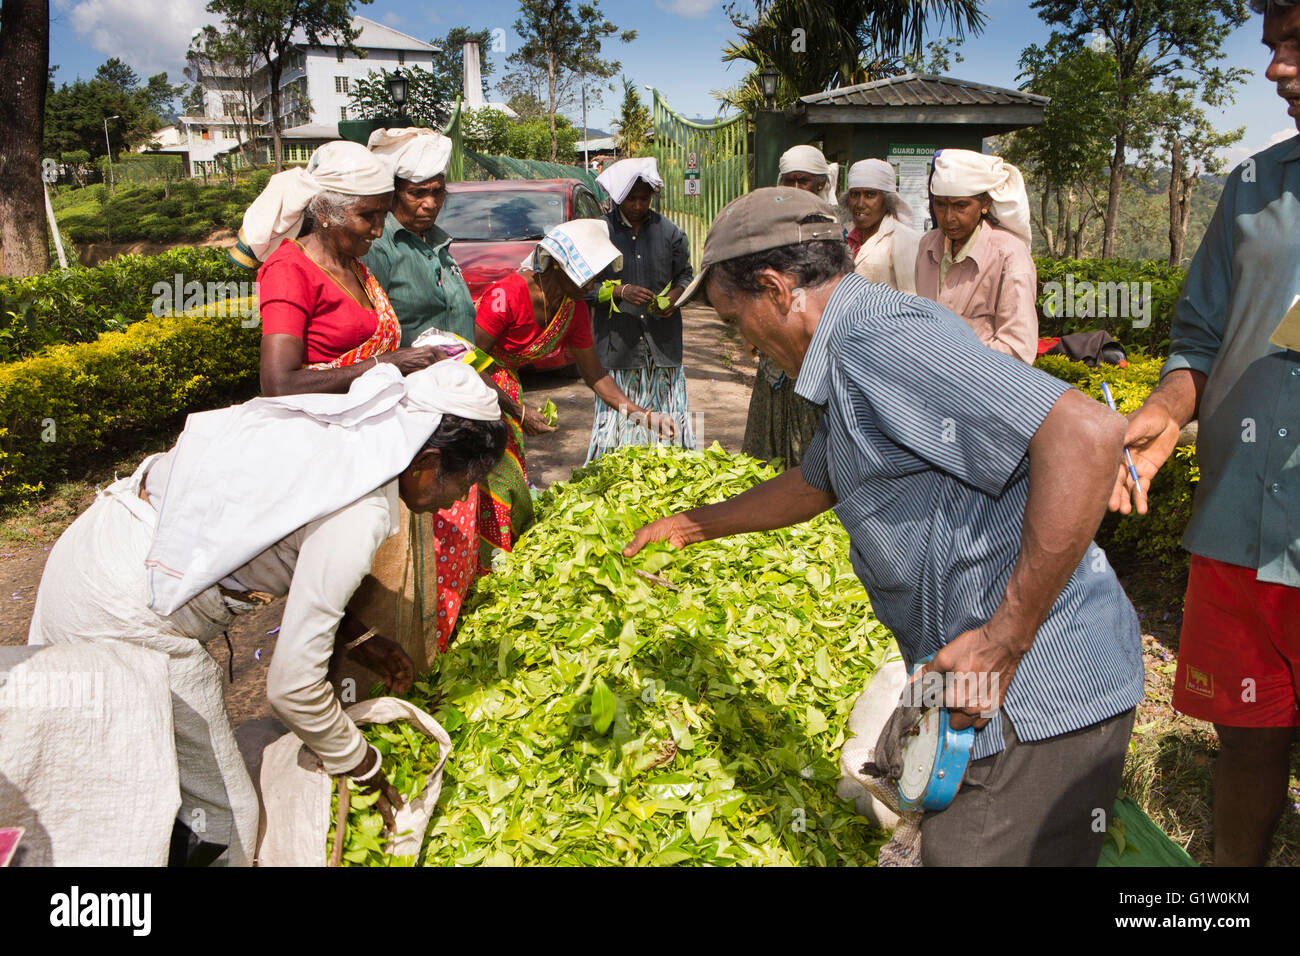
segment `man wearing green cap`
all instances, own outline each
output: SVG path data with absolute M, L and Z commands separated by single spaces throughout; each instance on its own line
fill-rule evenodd
M 850 536 L 852 566 L 871 597 L 875 613 L 894 633 L 909 669 L 932 654 L 927 670 L 944 675 L 953 727 L 976 726 L 976 737 L 963 786 L 948 808 L 924 815 L 920 856 L 926 865 L 1096 865 L 1118 786 L 1136 705 L 1145 689 L 1136 614 L 1092 536 L 1105 510 L 1122 450 L 1124 419 L 1055 378 L 984 346 L 961 319 L 937 303 L 871 283 L 854 273 L 834 208 L 802 191 L 779 188 L 756 190 L 725 207 L 708 232 L 700 273 L 681 300 L 703 291 L 715 309 L 798 383 L 798 394 L 826 410 L 800 465 L 728 501 L 666 517 L 640 529 L 623 553 L 630 556 L 652 540 L 680 546 L 726 535 L 786 527 L 833 507 Z

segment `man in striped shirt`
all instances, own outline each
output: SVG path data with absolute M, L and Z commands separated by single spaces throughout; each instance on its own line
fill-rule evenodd
M 726 535 L 789 526 L 833 507 L 850 536 L 852 565 L 871 597 L 876 615 L 893 631 L 908 666 L 933 653 L 929 669 L 990 689 L 982 701 L 965 693 L 962 680 L 949 682 L 951 722 L 978 728 L 970 767 L 954 803 L 923 821 L 922 858 L 925 865 L 1096 865 L 1121 773 L 1135 710 L 1144 689 L 1138 620 L 1105 556 L 1091 539 L 1105 511 L 1122 451 L 1124 419 L 1058 380 L 983 345 L 961 319 L 937 303 L 873 284 L 854 274 L 832 208 L 804 192 L 777 188 L 753 191 L 722 210 L 706 238 L 701 271 L 682 301 L 703 287 L 712 306 L 800 383 L 798 393 L 826 410 L 801 465 L 728 501 L 663 518 L 639 530 L 625 555 L 656 539 L 683 545 Z

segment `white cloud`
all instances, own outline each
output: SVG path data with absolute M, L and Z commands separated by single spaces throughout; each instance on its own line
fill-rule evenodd
M 656 0 L 656 5 L 661 9 L 690 18 L 700 18 L 706 15 L 715 5 L 715 0 L 666 0 Z
M 1266 143 L 1251 146 L 1239 144 L 1227 149 L 1223 150 L 1221 154 L 1228 169 L 1230 170 L 1250 156 L 1280 142 L 1290 139 L 1296 135 L 1297 129 L 1293 126 L 1279 130 L 1271 134 Z
M 201 27 L 218 19 L 206 11 L 206 0 L 168 0 L 164 3 L 127 0 L 56 0 L 56 6 L 68 10 L 68 19 L 78 37 L 106 57 L 118 57 L 139 73 L 142 79 L 152 74 L 166 70 L 172 83 L 181 81 L 186 51 L 193 33 Z
M 406 18 L 399 13 L 391 11 L 384 14 L 381 18 L 381 22 L 390 27 L 397 29 L 401 29 L 406 22 Z

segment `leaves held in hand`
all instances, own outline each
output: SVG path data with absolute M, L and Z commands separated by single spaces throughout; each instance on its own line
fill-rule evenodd
M 558 409 L 553 400 L 548 399 L 540 411 L 541 414 L 547 425 L 554 427 L 558 421 Z
M 439 743 L 403 721 L 386 724 L 371 724 L 360 727 L 363 737 L 379 751 L 383 774 L 401 796 L 404 805 L 422 795 L 429 777 L 436 771 L 440 756 Z M 381 794 L 377 791 L 365 792 L 348 780 L 350 792 L 343 858 L 343 865 L 374 866 L 414 866 L 415 858 L 387 855 L 384 849 L 389 835 L 384 834 L 384 820 L 376 805 Z M 335 777 L 330 813 L 331 823 L 326 846 L 332 848 L 335 838 L 339 777 Z
M 601 303 L 606 303 L 609 305 L 611 312 L 617 313 L 621 312 L 617 305 L 616 299 L 614 295 L 614 290 L 621 284 L 616 280 L 611 279 L 603 281 L 598 291 L 597 300 Z

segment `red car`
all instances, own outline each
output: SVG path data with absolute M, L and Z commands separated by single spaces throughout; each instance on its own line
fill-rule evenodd
M 549 180 L 507 180 L 447 182 L 447 199 L 436 224 L 452 236 L 451 253 L 460 267 L 475 302 L 489 285 L 517 269 L 539 240 L 555 225 L 578 218 L 599 218 L 604 214 L 594 194 L 578 179 L 553 179 Z M 554 369 L 572 364 L 574 358 L 567 349 L 557 349 L 532 364 L 537 369 Z

